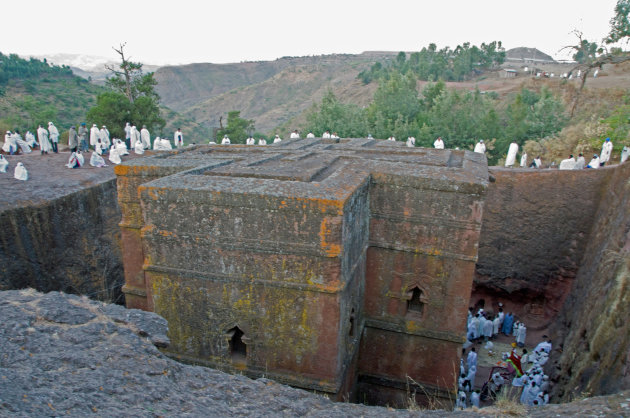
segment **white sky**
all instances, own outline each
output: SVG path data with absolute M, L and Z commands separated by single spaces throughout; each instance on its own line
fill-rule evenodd
M 500 39 L 506 49 L 523 46 L 537 48 L 558 59 L 567 59 L 569 54 L 558 52 L 562 47 L 574 43 L 576 38 L 569 32 L 580 29 L 588 40 L 597 41 L 607 35 L 616 0 L 524 0 L 520 1 L 498 0 L 388 0 L 384 1 L 332 0 L 177 0 L 173 1 L 119 0 L 96 1 L 84 0 L 6 0 L 0 8 L 2 16 L 0 52 L 39 55 L 62 53 L 81 54 L 117 58 L 111 47 L 126 41 L 126 50 L 133 60 L 157 65 L 202 62 L 224 63 L 251 60 L 271 60 L 283 56 L 298 56 L 337 53 L 359 53 L 366 50 L 415 51 L 433 42 L 440 47 L 457 45 L 467 41 L 475 45 Z

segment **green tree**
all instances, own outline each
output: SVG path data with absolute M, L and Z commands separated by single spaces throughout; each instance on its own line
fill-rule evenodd
M 342 137 L 362 137 L 367 135 L 367 122 L 364 110 L 353 104 L 342 104 L 336 97 L 330 88 L 322 99 L 320 104 L 314 106 L 307 114 L 307 124 L 305 130 L 313 132 L 316 136 L 320 136 L 326 131 L 335 132 Z
M 254 120 L 245 119 L 240 117 L 240 111 L 235 110 L 228 112 L 227 123 L 226 127 L 217 131 L 217 142 L 220 142 L 222 138 L 226 135 L 230 138 L 230 143 L 235 143 L 244 144 L 250 133 L 254 131 Z
M 618 0 L 618 1 L 615 7 L 615 14 L 611 20 L 610 19 L 611 30 L 608 36 L 604 41 L 608 44 L 614 43 L 630 37 L 630 22 L 629 18 L 630 10 L 630 0 Z
M 121 44 L 119 49 L 113 48 L 120 56 L 121 62 L 117 67 L 107 66 L 112 73 L 105 83 L 112 90 L 98 96 L 96 105 L 88 111 L 87 118 L 89 123 L 94 123 L 107 126 L 113 136 L 123 137 L 124 133 L 123 128 L 126 122 L 130 122 L 139 128 L 145 124 L 150 131 L 162 131 L 166 121 L 160 116 L 160 98 L 155 90 L 156 82 L 152 73 L 143 74 L 141 63 L 131 61 L 125 56 L 124 49 L 125 44 Z

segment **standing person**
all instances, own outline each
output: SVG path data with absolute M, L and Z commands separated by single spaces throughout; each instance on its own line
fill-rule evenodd
M 467 366 L 469 369 L 469 371 L 472 366 L 476 367 L 477 365 L 477 354 L 474 347 L 472 347 L 467 357 Z
M 140 136 L 140 132 L 137 129 L 135 125 L 131 125 L 130 139 L 132 148 L 137 152 L 138 148 L 136 145 L 137 141 L 138 142 L 142 143 Z
M 75 127 L 74 125 L 70 127 L 68 138 L 68 145 L 70 149 L 71 152 L 74 153 L 77 151 L 79 142 L 78 141 L 78 135 L 76 131 Z
M 7 131 L 5 135 L 4 141 L 3 145 L 2 150 L 6 153 L 13 155 L 13 153 L 17 151 L 17 144 L 14 140 L 11 131 Z
M 101 140 L 102 145 L 104 149 L 108 149 L 111 145 L 110 134 L 106 126 L 104 125 L 103 125 L 100 131 L 99 136 Z
M 475 146 L 474 148 L 474 152 L 478 153 L 485 154 L 486 150 L 486 147 L 483 140 L 479 140 Z
M 415 143 L 416 141 L 415 137 L 411 136 L 409 136 L 406 142 L 406 146 L 409 147 L 415 147 Z
M 124 128 L 125 134 L 125 142 L 127 149 L 130 149 L 131 147 L 131 127 L 129 122 L 127 122 Z
M 610 161 L 611 154 L 613 147 L 613 145 L 609 138 L 606 138 L 604 144 L 603 144 L 601 153 L 599 158 L 599 162 L 600 166 L 604 166 L 606 162 Z
M 40 145 L 40 150 L 42 155 L 44 154 L 48 154 L 48 153 L 51 149 L 51 145 L 48 138 L 48 131 L 40 125 L 38 125 L 37 133 Z
M 527 157 L 528 157 L 526 152 L 523 152 L 520 161 L 520 166 L 521 168 L 525 168 L 527 165 Z
M 59 133 L 58 129 L 54 126 L 53 122 L 49 121 L 48 126 L 49 137 L 52 143 L 52 148 L 53 152 L 58 153 L 58 147 Z
M 98 141 L 99 136 L 100 132 L 96 124 L 93 124 L 90 130 L 90 146 L 94 147 L 95 148 Z
M 435 149 L 444 149 L 445 146 L 443 141 L 441 137 L 439 137 L 434 141 L 434 145 L 433 143 Z
M 624 163 L 628 158 L 630 154 L 630 148 L 624 146 L 621 152 L 620 163 Z
M 174 134 L 174 139 L 175 147 L 179 148 L 183 147 L 184 144 L 183 139 L 183 134 L 181 130 L 181 128 L 178 128 L 176 132 Z
M 512 142 L 509 147 L 507 156 L 505 162 L 505 167 L 511 167 L 514 165 L 519 146 L 516 142 Z
M 150 143 L 151 145 L 150 138 L 150 134 L 145 124 L 143 126 L 140 133 L 141 139 L 144 149 L 150 149 Z
M 88 143 L 87 141 L 88 131 L 85 123 L 81 123 L 78 132 L 80 143 L 80 149 L 85 152 L 89 149 Z

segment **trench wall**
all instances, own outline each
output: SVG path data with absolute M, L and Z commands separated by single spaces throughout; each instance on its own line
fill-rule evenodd
M 43 204 L 10 209 L 0 212 L 0 290 L 18 289 L 31 287 L 43 292 L 56 291 L 87 295 L 100 300 L 124 302 L 120 289 L 124 281 L 120 240 L 120 229 L 118 225 L 121 215 L 117 200 L 116 179 L 107 181 L 49 201 Z
M 630 163 L 625 163 L 612 170 L 604 186 L 602 200 L 594 219 L 580 268 L 577 273 L 574 286 L 550 333 L 555 347 L 562 350 L 554 350 L 551 360 L 553 366 L 551 378 L 555 383 L 552 395 L 556 401 L 569 401 L 579 396 L 609 394 L 630 388 L 630 170 Z
M 605 188 L 614 172 L 614 168 L 572 171 L 520 169 L 508 169 L 493 167 L 489 169 L 491 179 L 486 196 L 472 296 L 471 305 L 482 299 L 496 309 L 499 300 L 511 311 L 522 317 L 532 315 L 543 320 L 551 320 L 556 316 L 572 286 L 582 259 L 600 202 L 605 194 Z

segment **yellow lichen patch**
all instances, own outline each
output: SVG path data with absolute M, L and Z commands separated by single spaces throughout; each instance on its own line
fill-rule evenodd
M 321 247 L 326 253 L 330 257 L 338 257 L 341 253 L 341 245 L 330 241 L 333 239 L 332 234 L 331 223 L 328 218 L 324 218 L 321 223 L 319 237 L 320 235 L 320 243 Z
M 285 200 L 282 200 L 280 203 L 279 209 L 282 209 L 288 207 L 288 206 Z

